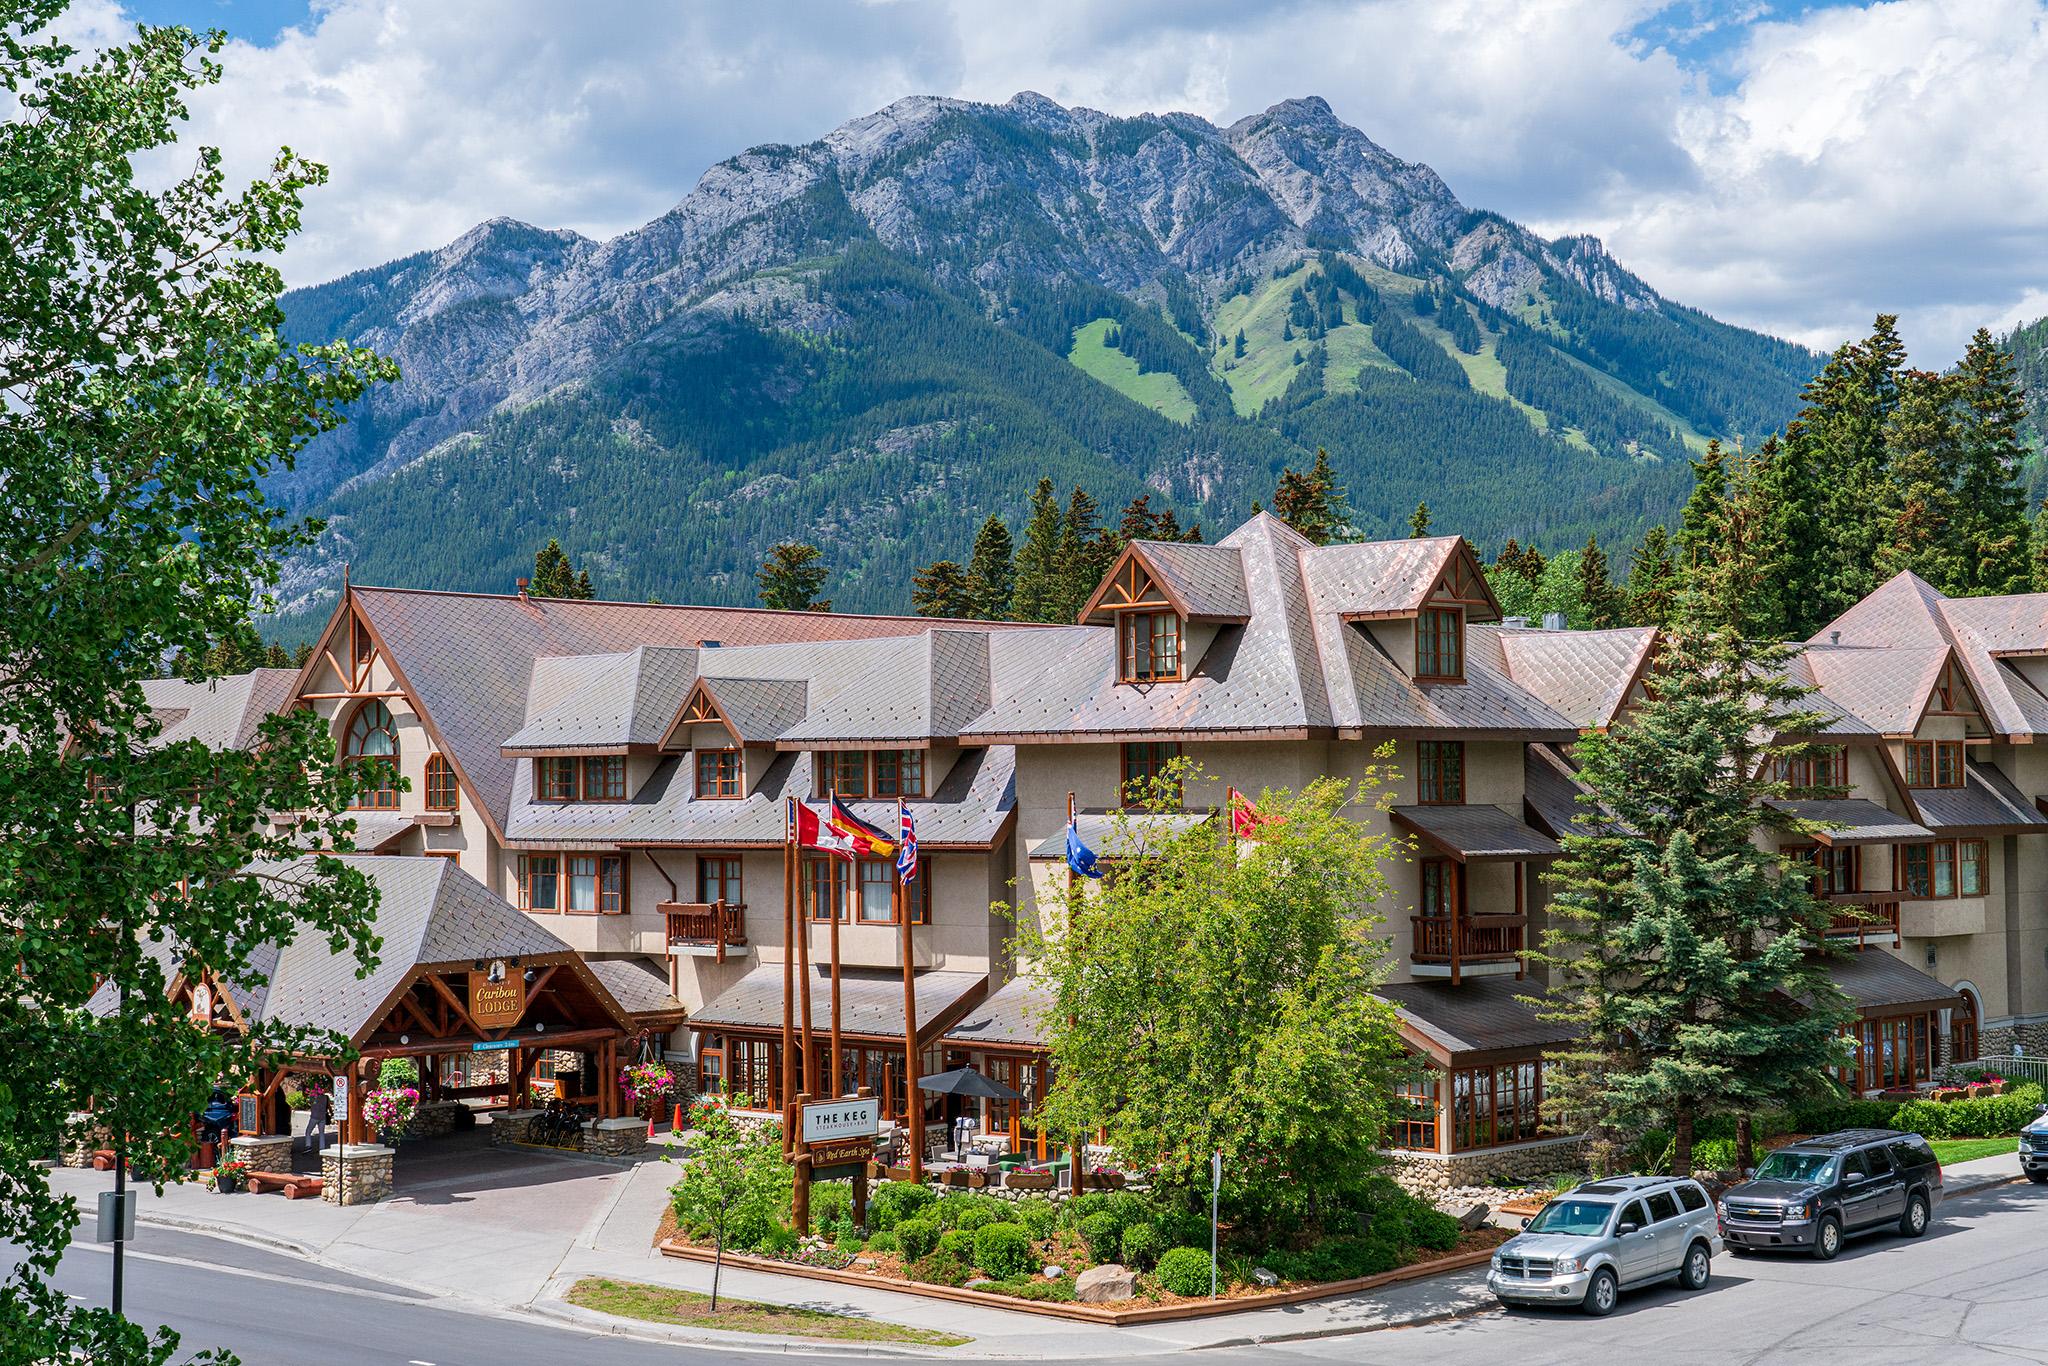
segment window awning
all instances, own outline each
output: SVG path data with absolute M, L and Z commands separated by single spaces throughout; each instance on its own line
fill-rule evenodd
M 1131 810 L 1118 812 L 1081 812 L 1076 814 L 1076 824 L 1082 842 L 1101 858 L 1114 858 L 1129 851 L 1118 848 L 1126 841 L 1117 828 L 1120 819 L 1132 837 L 1141 840 L 1152 834 L 1169 835 L 1179 833 L 1211 820 L 1210 812 L 1161 812 Z M 1034 845 L 1027 854 L 1030 859 L 1064 860 L 1066 856 L 1066 832 L 1063 824 L 1056 832 Z
M 1881 948 L 1866 948 L 1827 960 L 1828 975 L 1863 1016 L 1887 1016 L 1962 1007 L 1961 993 Z
M 1520 997 L 1541 997 L 1542 989 L 1533 982 L 1500 977 L 1469 980 L 1454 987 L 1446 982 L 1417 982 L 1383 985 L 1373 993 L 1396 1007 L 1404 1040 L 1442 1066 L 1460 1067 L 1536 1058 L 1546 1049 L 1570 1042 L 1576 1035 L 1568 1023 L 1546 1020 Z
M 1813 835 L 1817 842 L 1828 847 L 1842 847 L 1896 843 L 1932 839 L 1935 833 L 1925 826 L 1869 800 L 1860 798 L 1802 800 L 1771 799 L 1766 804 L 1797 818 L 1827 827 Z
M 1395 807 L 1390 814 L 1396 824 L 1406 828 L 1435 849 L 1459 862 L 1515 860 L 1554 856 L 1562 852 L 1560 844 L 1499 807 L 1490 805 L 1432 805 Z
M 2048 828 L 2048 817 L 2044 817 L 1997 768 L 1973 762 L 1965 764 L 1965 785 L 1954 788 L 1914 789 L 1913 797 L 1924 824 L 1944 835 L 2034 833 Z

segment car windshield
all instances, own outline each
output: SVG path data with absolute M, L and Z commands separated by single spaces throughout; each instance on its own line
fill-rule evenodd
M 1614 1207 L 1611 1203 L 1580 1199 L 1556 1199 L 1545 1205 L 1528 1226 L 1528 1231 L 1576 1236 L 1595 1236 L 1603 1231 Z
M 1781 1149 L 1768 1155 L 1755 1172 L 1755 1179 L 1795 1182 L 1827 1182 L 1833 1178 L 1835 1158 L 1823 1153 L 1786 1151 Z

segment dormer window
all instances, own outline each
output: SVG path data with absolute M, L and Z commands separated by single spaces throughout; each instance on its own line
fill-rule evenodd
M 625 760 L 622 755 L 604 756 L 553 756 L 536 759 L 534 771 L 534 801 L 553 803 L 623 801 L 626 796 Z
M 1418 614 L 1416 629 L 1416 679 L 1423 681 L 1463 681 L 1463 611 L 1457 608 L 1427 607 Z
M 696 797 L 710 799 L 734 799 L 743 796 L 741 754 L 738 749 L 706 750 L 696 752 L 697 770 Z
M 1912 788 L 1938 788 L 1961 787 L 1964 782 L 1964 744 L 1960 741 L 1913 741 L 1905 746 L 1907 787 Z
M 1124 682 L 1143 683 L 1179 679 L 1182 653 L 1182 622 L 1173 611 L 1132 611 L 1119 614 L 1119 677 Z

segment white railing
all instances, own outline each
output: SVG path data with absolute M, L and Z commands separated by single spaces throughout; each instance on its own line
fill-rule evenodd
M 1971 1061 L 1950 1063 L 1951 1075 L 1965 1068 L 1979 1068 L 2009 1079 L 2031 1081 L 2048 1088 L 2048 1058 L 2036 1057 L 2002 1057 L 1992 1056 Z

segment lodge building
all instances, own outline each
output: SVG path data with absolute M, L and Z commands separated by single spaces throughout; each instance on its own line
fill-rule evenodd
M 1583 732 L 1626 723 L 1657 663 L 1652 630 L 1568 631 L 1503 620 L 1470 547 L 1456 536 L 1319 548 L 1263 513 L 1212 545 L 1132 542 L 1071 627 L 614 603 L 348 586 L 304 669 L 257 683 L 261 705 L 312 707 L 329 722 L 341 757 L 389 765 L 409 782 L 372 791 L 356 814 L 363 853 L 444 860 L 595 965 L 628 1024 L 741 1107 L 773 1113 L 784 1104 L 782 1033 L 792 948 L 808 954 L 808 996 L 821 1048 L 837 922 L 843 1085 L 872 1085 L 892 1117 L 906 1115 L 904 951 L 909 944 L 921 1072 L 969 1062 L 1027 1097 L 979 1116 L 1021 1149 L 1035 1142 L 1027 1113 L 1045 1088 L 1044 985 L 1011 948 L 1016 928 L 991 902 L 1036 925 L 1064 864 L 1070 793 L 1083 839 L 1108 857 L 1128 787 L 1184 755 L 1214 784 L 1173 810 L 1128 811 L 1126 825 L 1210 820 L 1226 785 L 1250 793 L 1387 771 L 1393 802 L 1358 818 L 1405 842 L 1382 914 L 1395 970 L 1383 990 L 1417 1059 L 1398 1151 L 1422 1185 L 1564 1166 L 1540 1115 L 1544 1051 L 1564 1040 L 1522 1000 L 1542 988 L 1524 956 L 1545 928 L 1543 874 L 1581 814 L 1570 748 Z M 1818 888 L 1842 905 L 1835 978 L 1859 1008 L 1857 1090 L 1919 1085 L 1946 1061 L 2048 1049 L 2048 837 L 2048 757 L 2048 595 L 1952 601 L 1902 574 L 1799 648 L 1792 669 L 1826 719 L 1792 807 L 1832 828 L 1810 848 Z M 870 822 L 892 829 L 899 799 L 917 819 L 921 875 L 898 892 L 891 864 L 805 856 L 793 870 L 804 944 L 786 936 L 785 799 L 838 795 Z M 191 685 L 163 684 L 165 713 Z

